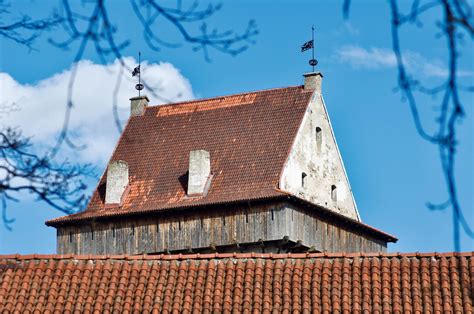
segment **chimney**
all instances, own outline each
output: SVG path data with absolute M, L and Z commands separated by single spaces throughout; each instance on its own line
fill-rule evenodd
M 321 72 L 309 72 L 311 73 L 306 73 L 302 76 L 304 76 L 304 89 L 307 90 L 314 90 L 319 93 L 321 94 L 321 90 L 322 80 L 323 76 Z
M 147 96 L 140 96 L 136 97 L 130 98 L 131 104 L 131 116 L 142 116 L 148 104 L 149 100 Z
M 105 201 L 106 204 L 120 204 L 122 199 L 123 194 L 125 190 L 129 183 L 129 179 L 128 164 L 124 161 L 119 160 L 110 163 L 108 167 L 107 174 L 106 186 Z
M 194 195 L 200 195 L 205 194 L 206 187 L 208 180 L 210 176 L 210 155 L 208 151 L 202 150 L 194 150 L 190 152 L 189 159 L 189 166 L 188 189 L 187 194 L 191 196 Z

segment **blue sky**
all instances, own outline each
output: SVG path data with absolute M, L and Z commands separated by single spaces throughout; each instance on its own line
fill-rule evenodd
M 110 13 L 118 28 L 122 38 L 132 38 L 131 45 L 122 52 L 132 65 L 140 49 L 149 68 L 144 78 L 161 86 L 166 97 L 173 99 L 180 94 L 182 99 L 216 96 L 276 87 L 302 84 L 302 74 L 310 70 L 307 62 L 311 53 L 300 53 L 299 46 L 310 38 L 312 24 L 316 27 L 315 40 L 318 69 L 324 73 L 323 94 L 363 222 L 399 237 L 399 242 L 389 246 L 389 251 L 453 251 L 451 212 L 430 212 L 426 206 L 427 202 L 443 202 L 447 197 L 436 147 L 422 140 L 416 133 L 408 107 L 395 92 L 397 73 L 392 54 L 388 4 L 382 1 L 353 1 L 350 20 L 343 20 L 341 1 L 315 1 L 224 1 L 222 10 L 208 22 L 222 29 L 244 29 L 249 19 L 254 19 L 260 32 L 254 45 L 236 58 L 216 52 L 211 53 L 212 62 L 206 62 L 199 52 L 193 52 L 191 46 L 184 44 L 181 48 L 152 51 L 142 39 L 140 26 L 133 18 L 129 1 L 115 1 Z M 48 33 L 36 42 L 37 51 L 30 51 L 14 43 L 0 39 L 1 96 L 3 101 L 16 101 L 21 105 L 20 115 L 0 118 L 1 125 L 21 125 L 40 147 L 51 145 L 65 105 L 64 89 L 75 51 L 61 51 L 47 43 Z M 73 131 L 79 141 L 88 144 L 88 150 L 82 153 L 64 152 L 64 156 L 81 161 L 94 162 L 99 176 L 102 172 L 119 135 L 114 127 L 111 107 L 113 82 L 108 75 L 115 70 L 113 58 L 104 66 L 92 51 L 87 51 L 75 95 L 78 105 Z M 0 253 L 43 253 L 55 251 L 55 229 L 44 226 L 44 221 L 63 214 L 25 195 L 20 203 L 9 205 L 9 215 L 16 219 L 12 232 L 0 227 Z M 430 83 L 440 82 L 446 69 L 444 39 L 436 39 L 433 23 L 438 17 L 434 15 L 426 18 L 423 29 L 410 28 L 402 33 L 410 68 L 423 80 Z M 472 95 L 462 94 L 468 113 L 460 126 L 456 171 L 460 201 L 469 222 L 473 225 L 474 185 L 473 149 L 474 135 Z M 15 2 L 9 11 L 27 13 L 35 17 L 46 16 L 57 1 L 22 1 Z M 464 85 L 473 85 L 472 43 L 467 43 L 460 65 Z M 119 95 L 120 116 L 125 120 L 130 97 L 134 96 L 133 81 L 125 81 Z M 423 103 L 424 117 L 430 127 L 434 101 Z M 462 236 L 462 250 L 474 250 L 473 240 Z M 91 179 L 89 191 L 96 186 Z

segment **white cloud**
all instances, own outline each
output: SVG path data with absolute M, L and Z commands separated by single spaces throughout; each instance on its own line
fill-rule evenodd
M 345 46 L 340 48 L 336 53 L 338 60 L 343 63 L 348 63 L 355 67 L 374 69 L 388 67 L 392 67 L 396 66 L 396 59 L 392 51 L 386 50 L 387 49 L 372 48 L 368 50 L 358 46 Z
M 115 145 L 119 135 L 113 116 L 113 96 L 120 67 L 118 61 L 106 65 L 96 64 L 87 60 L 79 62 L 77 75 L 74 86 L 73 99 L 74 106 L 71 112 L 70 127 L 70 132 L 75 144 L 86 144 L 86 149 L 78 151 L 69 151 L 65 147 L 63 154 L 70 158 L 78 159 L 83 162 L 91 162 L 98 165 L 106 164 Z M 8 126 L 19 127 L 26 136 L 33 136 L 33 142 L 45 147 L 53 145 L 63 123 L 67 100 L 67 88 L 72 69 L 68 69 L 63 72 L 50 77 L 31 85 L 18 83 L 7 73 L 0 73 L 0 107 L 13 109 L 5 113 L 0 110 L 0 123 L 2 127 Z M 152 64 L 142 63 L 142 78 L 161 98 L 154 97 L 148 93 L 151 105 L 163 104 L 163 99 L 174 101 L 188 100 L 194 98 L 191 84 L 172 64 L 163 62 L 158 64 Z M 137 81 L 128 73 L 123 73 L 121 86 L 117 94 L 117 98 L 120 120 L 125 122 L 129 114 L 129 98 L 135 96 L 138 92 L 133 88 Z M 130 67 L 136 64 L 136 60 L 130 57 L 124 59 Z
M 334 36 L 343 36 L 347 35 L 354 36 L 359 36 L 360 34 L 360 30 L 354 25 L 348 21 L 344 21 L 344 22 L 340 24 L 337 28 L 333 29 L 332 34 Z
M 336 58 L 338 62 L 347 63 L 356 68 L 374 69 L 391 68 L 397 67 L 397 62 L 396 57 L 392 50 L 381 48 L 373 47 L 366 49 L 359 46 L 350 45 L 341 47 L 336 53 Z M 442 78 L 447 77 L 448 73 L 447 67 L 443 65 L 441 61 L 435 59 L 429 60 L 416 52 L 407 51 L 403 55 L 403 60 L 405 65 L 409 71 L 416 75 L 421 75 L 425 77 L 435 77 Z M 471 76 L 474 74 L 469 71 L 458 71 L 458 76 Z

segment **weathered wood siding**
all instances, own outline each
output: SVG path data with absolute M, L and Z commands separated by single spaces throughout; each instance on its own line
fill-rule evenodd
M 59 254 L 135 254 L 182 250 L 190 248 L 197 249 L 232 245 L 236 243 L 253 243 L 262 241 L 277 241 L 286 236 L 292 241 L 301 241 L 304 246 L 313 247 L 316 251 L 338 252 L 342 251 L 351 252 L 379 252 L 386 251 L 386 243 L 350 231 L 337 226 L 290 204 L 282 202 L 278 204 L 253 206 L 249 208 L 244 206 L 203 211 L 185 211 L 166 214 L 158 214 L 140 219 L 125 218 L 121 220 L 58 227 L 57 236 L 57 250 Z
M 287 225 L 290 238 L 300 240 L 307 246 L 313 246 L 317 251 L 326 252 L 386 252 L 387 248 L 387 243 L 374 238 L 362 233 L 356 233 L 340 226 L 334 224 L 329 221 L 325 221 L 323 217 L 315 212 L 301 209 L 289 203 L 285 208 L 287 216 L 284 218 L 289 222 Z

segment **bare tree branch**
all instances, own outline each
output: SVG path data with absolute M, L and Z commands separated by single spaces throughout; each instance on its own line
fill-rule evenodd
M 76 166 L 66 161 L 59 163 L 54 162 L 47 156 L 41 157 L 33 150 L 29 139 L 22 136 L 19 131 L 8 128 L 0 132 L 0 194 L 2 210 L 2 219 L 5 227 L 9 229 L 14 220 L 7 218 L 7 201 L 18 201 L 21 193 L 26 192 L 34 195 L 37 199 L 45 202 L 54 208 L 68 214 L 75 212 L 83 208 L 88 200 L 84 195 L 84 191 L 87 187 L 84 182 L 84 178 L 93 175 L 93 168 L 89 165 Z
M 0 0 L 0 37 L 10 40 L 27 47 L 31 50 L 33 50 L 33 42 L 45 31 L 50 31 L 63 22 L 62 18 L 55 14 L 54 14 L 49 17 L 35 20 L 26 14 L 13 19 L 9 22 L 3 22 L 10 13 L 8 9 L 10 5 L 3 0 Z
M 209 48 L 234 56 L 246 50 L 258 33 L 254 22 L 250 21 L 245 32 L 239 35 L 231 31 L 219 32 L 214 28 L 210 33 L 205 20 L 209 18 L 221 8 L 210 4 L 206 9 L 199 9 L 199 5 L 196 1 L 186 9 L 182 8 L 180 1 L 175 8 L 163 7 L 153 0 L 130 0 L 136 16 L 142 25 L 144 30 L 143 35 L 150 48 L 158 50 L 162 47 L 179 47 L 180 44 L 168 43 L 155 33 L 163 26 L 157 24 L 157 18 L 162 17 L 160 23 L 167 23 L 178 31 L 182 37 L 182 41 L 192 44 L 195 51 L 202 50 L 206 60 L 210 60 Z M 110 55 L 116 58 L 121 66 L 120 75 L 125 71 L 132 72 L 130 68 L 123 62 L 122 50 L 130 44 L 129 39 L 118 43 L 116 39 L 117 28 L 110 22 L 106 0 L 98 0 L 89 2 L 93 7 L 88 16 L 74 11 L 69 0 L 61 0 L 63 15 L 61 24 L 68 34 L 67 38 L 63 41 L 49 40 L 52 44 L 63 49 L 70 49 L 74 43 L 79 42 L 79 47 L 76 53 L 73 70 L 71 74 L 68 90 L 68 100 L 63 127 L 55 147 L 51 152 L 52 156 L 56 155 L 62 144 L 66 143 L 76 149 L 80 148 L 68 139 L 68 129 L 70 116 L 73 105 L 73 88 L 77 72 L 77 63 L 82 59 L 85 49 L 89 44 L 93 46 L 97 55 L 105 62 L 105 58 Z M 153 88 L 143 81 L 145 89 L 154 97 L 166 102 L 171 101 L 164 98 Z M 201 21 L 200 35 L 191 35 L 189 28 Z M 114 114 L 118 130 L 122 128 L 116 114 Z M 116 112 L 115 104 L 112 109 Z M 116 82 L 120 82 L 119 77 Z M 119 92 L 116 87 L 115 92 Z
M 426 204 L 430 210 L 446 210 L 451 208 L 452 212 L 453 238 L 455 250 L 461 251 L 461 232 L 474 239 L 474 233 L 465 217 L 459 201 L 456 184 L 455 173 L 456 148 L 458 144 L 457 135 L 457 130 L 459 123 L 465 115 L 464 105 L 459 94 L 460 90 L 473 92 L 472 87 L 464 88 L 458 83 L 458 63 L 463 32 L 473 39 L 474 33 L 474 25 L 472 9 L 468 2 L 461 0 L 437 0 L 423 2 L 419 0 L 413 0 L 410 10 L 407 14 L 402 14 L 396 0 L 389 0 L 391 19 L 392 48 L 397 60 L 398 70 L 398 85 L 403 97 L 408 102 L 417 132 L 424 139 L 438 147 L 439 155 L 448 195 L 448 200 L 441 204 Z M 424 87 L 419 80 L 415 79 L 404 62 L 404 56 L 401 46 L 400 30 L 404 26 L 411 23 L 421 27 L 420 17 L 436 9 L 443 16 L 439 24 L 442 36 L 446 38 L 446 46 L 448 53 L 447 62 L 449 70 L 446 81 L 437 87 L 431 88 Z M 443 95 L 440 105 L 440 114 L 436 117 L 437 131 L 429 133 L 423 124 L 419 108 L 422 101 L 415 93 L 420 93 L 424 95 L 434 95 L 439 94 Z M 348 17 L 351 0 L 344 0 L 343 11 L 344 16 Z
M 74 105 L 74 88 L 79 65 L 87 48 L 92 48 L 98 58 L 105 64 L 109 56 L 118 60 L 120 67 L 114 91 L 112 105 L 116 127 L 121 133 L 122 127 L 118 114 L 117 97 L 124 71 L 131 72 L 131 68 L 124 62 L 122 50 L 130 45 L 132 39 L 118 40 L 118 29 L 109 17 L 109 9 L 115 3 L 105 0 L 94 0 L 77 3 L 69 0 L 58 0 L 58 7 L 50 17 L 36 20 L 24 15 L 13 18 L 11 23 L 1 23 L 9 13 L 10 5 L 4 0 L 0 0 L 0 38 L 13 41 L 30 49 L 34 49 L 34 41 L 44 32 L 51 32 L 49 42 L 59 49 L 68 50 L 75 49 L 73 64 L 68 84 L 65 116 L 56 142 L 48 154 L 40 157 L 30 150 L 30 140 L 22 137 L 19 132 L 8 129 L 0 133 L 0 137 L 3 141 L 0 154 L 7 156 L 0 168 L 0 194 L 2 205 L 2 216 L 4 224 L 8 229 L 13 220 L 7 217 L 7 203 L 18 199 L 13 195 L 26 191 L 36 195 L 38 199 L 63 212 L 70 213 L 81 208 L 85 199 L 81 178 L 90 174 L 88 166 L 72 166 L 68 164 L 54 165 L 52 162 L 57 156 L 64 144 L 76 150 L 84 149 L 85 145 L 74 143 L 69 136 L 70 121 Z M 211 50 L 234 56 L 244 51 L 254 43 L 253 39 L 258 33 L 254 20 L 249 22 L 244 32 L 240 34 L 232 31 L 220 31 L 209 27 L 208 21 L 222 6 L 211 3 L 203 8 L 197 0 L 186 6 L 179 0 L 174 7 L 163 6 L 156 0 L 129 0 L 136 18 L 143 27 L 143 36 L 148 46 L 155 51 L 164 48 L 179 48 L 185 43 L 190 44 L 194 51 L 202 51 L 205 59 L 210 60 Z M 148 93 L 164 102 L 171 102 L 160 95 L 160 90 L 142 81 Z M 170 28 L 176 30 L 177 42 L 169 42 L 164 36 Z M 9 104 L 3 104 L 0 114 L 7 113 L 11 109 Z

